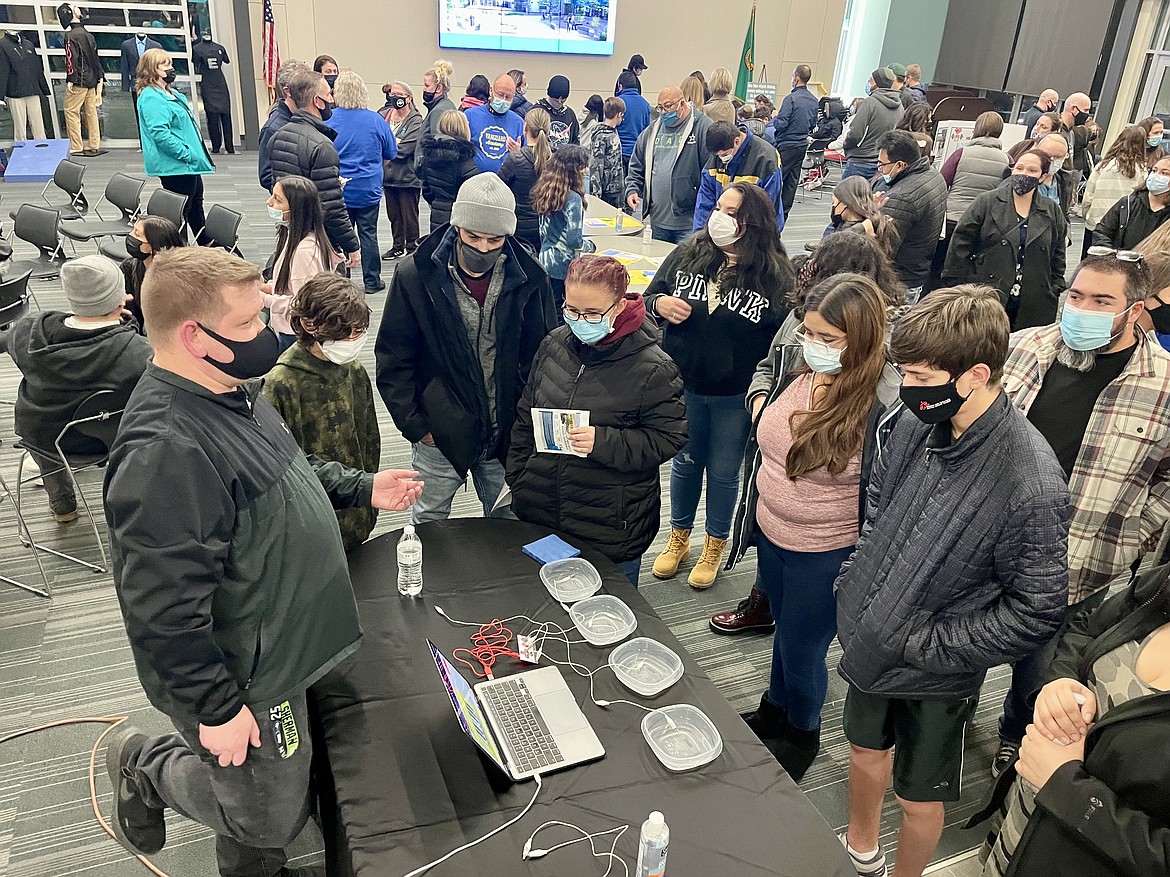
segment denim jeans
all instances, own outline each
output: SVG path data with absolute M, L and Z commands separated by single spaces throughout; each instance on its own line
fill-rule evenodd
M 730 533 L 746 444 L 750 428 L 750 416 L 746 409 L 744 396 L 706 396 L 684 391 L 689 440 L 672 461 L 670 483 L 671 526 L 680 529 L 692 529 L 703 487 L 704 471 L 707 477 L 706 518 L 706 534 L 715 538 L 726 539 Z
M 358 235 L 360 246 L 364 289 L 369 292 L 377 291 L 382 284 L 380 275 L 381 263 L 377 233 L 379 217 L 379 203 L 367 207 L 346 209 Z
M 299 692 L 272 709 L 251 709 L 260 731 L 261 746 L 250 749 L 244 764 L 238 767 L 220 767 L 216 759 L 200 744 L 198 729 L 176 725 L 177 733 L 147 739 L 133 767 L 136 787 L 148 805 L 157 808 L 168 807 L 216 832 L 216 851 L 220 877 L 277 877 L 288 860 L 284 850 L 298 836 L 310 814 L 309 777 L 313 750 L 305 692 Z
M 628 578 L 635 588 L 638 587 L 640 569 L 642 558 L 640 557 L 632 560 L 616 564 L 617 568 Z
M 1043 676 L 1055 655 L 1058 643 L 1074 617 L 1084 610 L 1092 611 L 1103 602 L 1108 592 L 1106 588 L 1078 603 L 1068 606 L 1060 627 L 1050 640 L 1031 655 L 1015 663 L 1012 669 L 1012 682 L 1004 701 L 1004 711 L 998 722 L 999 738 L 1005 742 L 1018 743 L 1023 739 L 1027 725 L 1033 721 L 1034 700 L 1032 696 L 1038 689 Z
M 661 228 L 657 226 L 652 226 L 652 239 L 676 244 L 681 242 L 691 234 L 691 229 L 681 229 L 677 230 L 671 229 Z
M 853 176 L 864 176 L 867 180 L 872 178 L 877 172 L 878 165 L 876 161 L 870 162 L 859 162 L 849 158 L 845 163 L 843 167 L 841 181 Z
M 465 483 L 438 448 L 419 442 L 412 445 L 412 468 L 419 472 L 424 484 L 422 495 L 411 508 L 411 523 L 416 524 L 433 520 L 444 520 L 449 517 L 454 496 Z M 492 514 L 492 510 L 505 484 L 504 469 L 499 460 L 482 458 L 474 463 L 470 472 L 485 517 L 514 518 L 510 508 L 506 506 Z
M 779 548 L 760 533 L 756 539 L 758 565 L 756 588 L 766 595 L 776 624 L 770 682 L 766 697 L 774 706 L 787 711 L 791 723 L 796 729 L 810 731 L 819 727 L 828 684 L 826 661 L 828 647 L 836 633 L 836 607 L 833 585 L 854 547 L 811 553 L 797 552 Z

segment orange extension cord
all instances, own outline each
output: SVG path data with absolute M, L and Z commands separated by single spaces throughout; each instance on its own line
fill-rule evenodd
M 110 826 L 99 810 L 96 789 L 95 769 L 97 753 L 106 737 L 119 725 L 127 720 L 127 716 L 111 716 L 107 717 L 88 717 L 65 719 L 18 731 L 0 738 L 0 744 L 49 729 L 71 725 L 93 723 L 109 725 L 96 740 L 91 751 L 89 762 L 89 783 L 90 801 L 93 813 L 100 826 L 111 839 L 117 840 Z M 170 877 L 144 856 L 135 854 L 135 858 L 157 877 Z

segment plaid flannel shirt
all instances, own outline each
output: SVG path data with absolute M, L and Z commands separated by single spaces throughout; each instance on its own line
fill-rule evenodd
M 1076 604 L 1108 586 L 1113 579 L 1128 574 L 1129 567 L 1156 538 L 1170 516 L 1170 354 L 1145 334 L 1140 332 L 1138 346 L 1121 375 L 1103 390 L 1094 407 L 1070 479 L 1071 516 L 1069 535 L 1069 603 Z M 1014 333 L 1002 385 L 1017 408 L 1026 415 L 1038 394 L 1047 371 L 1056 358 L 1056 346 L 1061 337 L 1058 324 Z

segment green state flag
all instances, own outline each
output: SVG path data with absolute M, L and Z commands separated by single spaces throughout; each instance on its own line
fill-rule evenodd
M 756 10 L 756 5 L 753 3 L 749 25 L 747 31 L 741 56 L 735 91 L 736 96 L 746 101 L 747 95 L 747 84 L 752 81 L 752 76 L 754 69 L 754 33 Z

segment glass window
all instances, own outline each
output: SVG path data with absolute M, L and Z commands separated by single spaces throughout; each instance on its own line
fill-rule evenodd
M 1139 115 L 1141 103 L 1145 95 L 1150 73 L 1153 57 L 1153 53 L 1147 53 L 1143 65 L 1136 89 L 1134 93 L 1134 98 L 1128 118 L 1131 120 L 1137 120 L 1141 118 Z
M 1152 115 L 1163 115 L 1170 114 L 1170 65 L 1160 65 L 1160 69 L 1155 74 L 1160 77 L 1152 109 Z
M 0 23 L 29 24 L 36 24 L 35 8 L 31 6 L 12 4 L 4 4 L 0 6 Z

